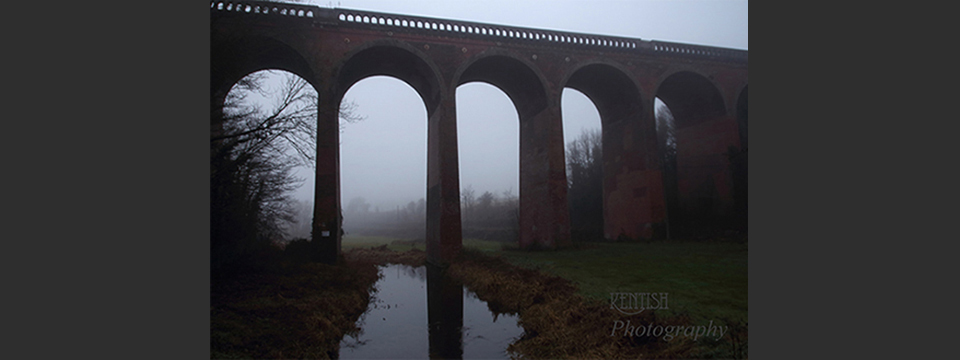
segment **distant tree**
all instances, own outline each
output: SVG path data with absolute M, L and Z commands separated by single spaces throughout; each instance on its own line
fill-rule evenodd
M 603 228 L 603 193 L 602 182 L 603 178 L 602 155 L 602 133 L 599 128 L 595 130 L 584 130 L 579 137 L 567 144 L 566 158 L 567 162 L 568 198 L 570 211 L 571 233 L 575 241 L 598 241 L 604 239 Z
M 273 245 L 283 241 L 295 220 L 296 210 L 291 194 L 303 181 L 293 176 L 293 168 L 303 165 L 313 167 L 315 158 L 318 96 L 312 86 L 297 76 L 287 73 L 280 76 L 280 86 L 274 90 L 267 87 L 268 73 L 258 72 L 241 79 L 227 95 L 221 111 L 213 111 L 210 145 L 211 183 L 211 265 L 214 270 L 252 265 L 266 259 L 273 250 Z M 348 103 L 345 110 L 341 105 L 341 121 L 352 122 L 362 120 L 350 110 L 356 107 Z M 275 100 L 268 106 L 253 102 L 254 94 Z
M 495 206 L 498 199 L 494 194 L 486 190 L 477 200 L 476 211 L 476 218 L 475 222 L 479 223 L 480 225 L 488 227 L 493 225 L 498 214 Z
M 417 205 L 415 211 L 418 217 L 418 219 L 425 220 L 426 216 L 426 202 L 424 198 L 421 198 L 421 199 L 417 201 Z
M 365 198 L 361 197 L 355 197 L 350 200 L 347 206 L 343 211 L 347 214 L 358 214 L 365 213 L 369 212 L 370 205 Z
M 476 197 L 475 192 L 472 186 L 467 186 L 461 193 L 461 206 L 462 212 L 461 214 L 463 226 L 467 226 L 468 223 L 472 223 L 473 219 L 474 219 L 473 215 L 476 205 Z

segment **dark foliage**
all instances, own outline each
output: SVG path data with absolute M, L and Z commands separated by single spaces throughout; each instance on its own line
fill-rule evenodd
M 469 238 L 485 240 L 508 242 L 518 242 L 519 230 L 519 198 L 509 190 L 505 191 L 500 195 L 486 191 L 478 197 L 471 186 L 467 186 L 461 193 L 461 218 L 464 238 Z
M 602 132 L 598 130 L 586 130 L 576 139 L 567 144 L 566 158 L 567 162 L 568 196 L 570 215 L 571 235 L 574 241 L 599 241 L 604 240 L 603 225 L 603 201 Z

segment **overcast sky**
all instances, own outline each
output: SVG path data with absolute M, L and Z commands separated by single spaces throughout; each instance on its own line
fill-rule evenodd
M 383 0 L 351 0 L 329 1 L 306 1 L 324 7 L 336 7 L 533 28 L 619 36 L 741 49 L 748 50 L 748 1 L 730 0 L 596 0 L 584 1 L 562 0 L 492 0 L 474 1 L 452 0 L 415 1 Z M 346 205 L 353 197 L 362 196 L 381 210 L 389 210 L 426 197 L 426 110 L 418 94 L 406 83 L 390 77 L 371 77 L 357 83 L 345 94 L 345 100 L 358 104 L 358 111 L 367 120 L 346 127 L 341 135 L 341 162 L 342 202 Z M 484 83 L 469 83 L 457 88 L 457 115 L 460 157 L 460 180 L 462 189 L 471 186 L 479 195 L 488 190 L 499 194 L 509 189 L 516 196 L 519 192 L 519 128 L 517 112 L 509 98 L 497 88 Z M 599 115 L 591 102 L 579 92 L 568 89 L 563 92 L 562 105 L 565 143 L 577 136 L 584 129 L 599 129 Z M 313 201 L 313 170 L 299 173 L 306 181 L 295 197 Z

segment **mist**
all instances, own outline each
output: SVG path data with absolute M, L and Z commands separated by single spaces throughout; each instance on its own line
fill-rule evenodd
M 357 114 L 365 118 L 361 121 L 345 125 L 341 133 L 341 201 L 344 206 L 352 199 L 362 197 L 371 205 L 371 210 L 391 210 L 426 197 L 426 110 L 422 100 L 412 87 L 396 78 L 377 76 L 361 80 L 347 91 L 343 101 L 357 104 Z M 461 189 L 471 188 L 479 194 L 486 192 L 519 194 L 519 118 L 512 101 L 500 89 L 485 83 L 467 83 L 457 88 L 457 122 Z M 565 89 L 562 99 L 562 106 L 565 144 L 585 130 L 601 128 L 599 114 L 592 102 L 577 90 Z M 305 180 L 294 197 L 302 201 L 313 201 L 313 168 L 299 167 L 296 174 Z

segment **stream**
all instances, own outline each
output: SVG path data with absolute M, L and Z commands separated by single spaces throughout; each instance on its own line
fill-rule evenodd
M 422 359 L 426 358 L 463 359 L 509 359 L 506 347 L 523 334 L 523 328 L 517 324 L 517 315 L 495 313 L 486 302 L 478 299 L 476 295 L 432 265 L 416 267 L 393 264 L 379 267 L 381 277 L 375 285 L 376 290 L 366 311 L 356 323 L 360 330 L 357 334 L 344 336 L 340 344 L 339 355 L 341 359 Z

